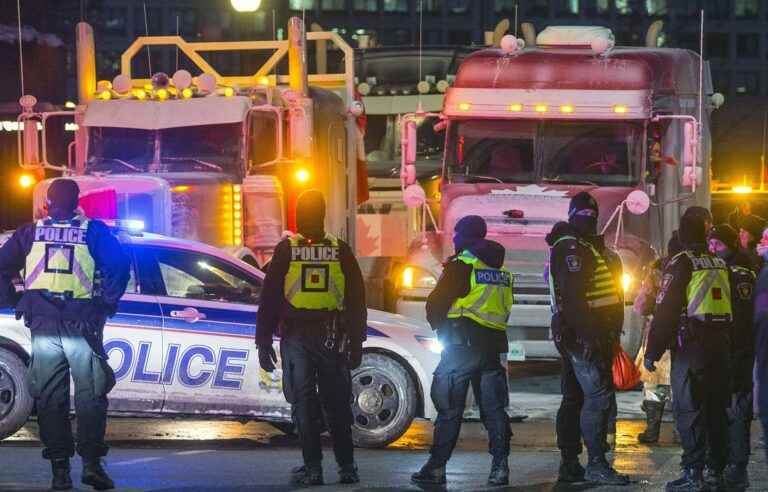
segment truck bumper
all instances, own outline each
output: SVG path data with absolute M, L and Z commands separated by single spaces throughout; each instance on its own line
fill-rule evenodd
M 550 331 L 551 311 L 548 305 L 521 305 L 514 305 L 508 324 L 507 333 L 510 344 L 518 344 L 522 346 L 526 358 L 557 358 L 559 355 L 552 340 Z M 642 337 L 644 318 L 634 313 L 632 306 L 626 305 L 625 310 L 623 331 L 621 342 L 624 349 L 630 356 L 634 357 L 639 349 Z M 404 299 L 399 298 L 395 307 L 397 313 L 408 317 L 425 320 L 425 300 Z

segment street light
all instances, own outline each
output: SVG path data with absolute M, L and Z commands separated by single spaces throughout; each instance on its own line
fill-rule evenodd
M 236 11 L 241 12 L 253 12 L 257 10 L 260 6 L 262 0 L 230 0 L 231 5 Z

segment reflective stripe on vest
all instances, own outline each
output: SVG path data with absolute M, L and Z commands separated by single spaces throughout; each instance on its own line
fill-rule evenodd
M 727 320 L 732 319 L 731 292 L 730 288 L 729 271 L 726 264 L 722 259 L 708 255 L 697 256 L 688 251 L 684 251 L 675 256 L 685 255 L 691 260 L 692 268 L 691 278 L 686 289 L 687 311 L 688 318 L 706 321 L 716 318 Z
M 512 276 L 509 271 L 504 268 L 493 268 L 488 266 L 468 251 L 462 251 L 457 259 L 472 267 L 470 278 L 470 290 L 466 297 L 457 299 L 452 305 L 448 313 L 447 318 L 455 318 L 466 317 L 485 327 L 498 330 L 506 330 L 513 302 L 512 283 Z
M 590 250 L 595 260 L 595 269 L 589 280 L 585 295 L 588 307 L 594 309 L 613 306 L 621 303 L 621 297 L 617 288 L 616 281 L 608 267 L 606 262 L 603 257 L 592 244 L 573 236 L 562 236 L 551 246 L 552 251 L 560 241 L 567 240 L 573 240 L 582 246 Z M 551 304 L 554 313 L 558 308 L 554 280 L 550 271 L 549 279 Z
M 78 216 L 68 221 L 56 222 L 49 219 L 38 221 L 35 226 L 33 242 L 30 252 L 26 257 L 24 277 L 25 289 L 46 291 L 54 294 L 65 295 L 74 299 L 92 299 L 95 277 L 95 263 L 87 246 L 86 237 L 89 221 L 86 217 Z
M 284 283 L 284 290 L 286 299 L 294 308 L 316 310 L 342 310 L 344 303 L 345 281 L 339 258 L 339 240 L 327 234 L 323 242 L 313 244 L 302 236 L 297 234 L 289 239 L 291 254 L 291 259 Z

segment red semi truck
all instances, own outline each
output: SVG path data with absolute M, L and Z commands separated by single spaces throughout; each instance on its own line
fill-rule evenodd
M 424 206 L 423 192 L 414 178 L 415 138 L 419 125 L 434 124 L 445 132 L 439 220 L 412 245 L 406 265 L 398 273 L 397 312 L 413 316 L 424 316 L 423 302 L 441 274 L 441 262 L 454 251 L 451 240 L 454 224 L 466 214 L 482 215 L 488 223 L 489 237 L 506 246 L 506 266 L 514 275 L 515 302 L 509 322 L 510 358 L 556 356 L 549 329 L 551 314 L 550 293 L 543 274 L 549 251 L 544 237 L 558 220 L 566 220 L 569 199 L 582 190 L 594 195 L 600 207 L 599 227 L 624 263 L 623 285 L 627 305 L 622 343 L 633 354 L 641 341 L 642 321 L 630 309 L 643 264 L 664 248 L 684 209 L 693 204 L 709 206 L 710 112 L 723 98 L 713 96 L 708 66 L 690 50 L 654 47 L 614 47 L 611 30 L 593 27 L 548 27 L 537 36 L 527 27 L 527 43 L 507 35 L 500 49 L 487 49 L 470 54 L 460 66 L 454 84 L 448 90 L 440 114 L 413 114 L 403 120 L 402 181 L 406 201 L 413 207 Z

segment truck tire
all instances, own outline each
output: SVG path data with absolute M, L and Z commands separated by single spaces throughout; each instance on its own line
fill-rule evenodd
M 352 437 L 356 446 L 369 448 L 384 447 L 402 436 L 412 423 L 417 411 L 418 397 L 415 383 L 403 365 L 392 357 L 376 353 L 365 353 L 360 367 L 352 372 L 352 404 L 353 420 Z
M 34 401 L 28 390 L 25 380 L 26 366 L 18 356 L 12 352 L 0 348 L 0 441 L 16 433 L 27 421 L 33 409 Z

